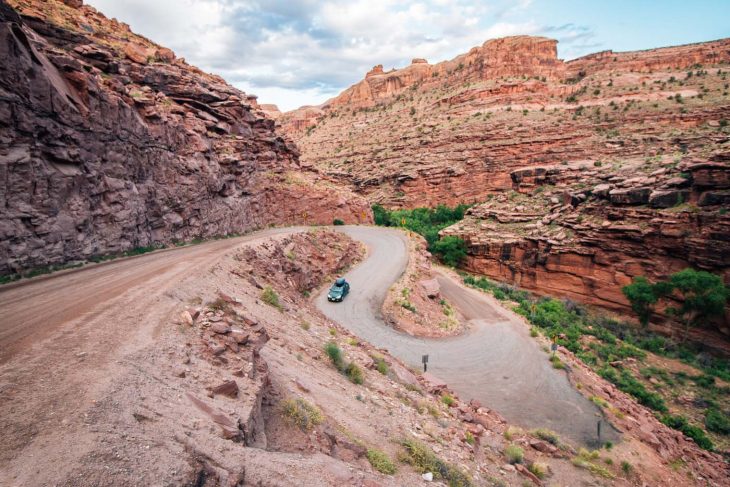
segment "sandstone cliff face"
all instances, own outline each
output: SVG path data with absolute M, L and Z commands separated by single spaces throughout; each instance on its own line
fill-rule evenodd
M 711 178 L 713 186 L 702 176 L 709 165 L 705 163 L 679 163 L 678 169 L 684 177 L 671 177 L 661 161 L 654 161 L 648 168 L 645 160 L 619 169 L 578 167 L 574 168 L 533 168 L 513 171 L 513 190 L 470 209 L 465 220 L 445 230 L 445 234 L 461 236 L 470 247 L 466 267 L 470 270 L 541 293 L 565 297 L 626 313 L 630 308 L 620 289 L 636 276 L 643 275 L 655 280 L 688 267 L 708 270 L 719 274 L 730 283 L 730 215 L 725 211 L 728 205 L 706 205 L 703 199 L 709 193 L 726 193 L 730 165 L 710 165 L 717 174 Z M 573 172 L 573 182 L 552 185 L 562 172 Z M 727 319 L 715 323 L 722 333 L 730 334 Z M 649 176 L 637 176 L 655 167 Z
M 0 4 L 0 166 L 4 182 L 0 189 L 0 274 L 156 244 L 245 231 L 267 225 L 304 222 L 330 224 L 335 217 L 349 222 L 370 221 L 366 201 L 322 184 L 316 172 L 300 173 L 297 148 L 275 132 L 273 119 L 267 118 L 250 96 L 176 58 L 172 52 L 130 32 L 126 25 L 110 20 L 80 2 L 18 1 Z
M 554 40 L 519 37 L 491 41 L 449 62 L 431 66 L 420 62 L 386 74 L 377 68 L 362 81 L 305 116 L 296 111 L 285 114 L 279 121 L 300 147 L 304 163 L 311 163 L 373 201 L 392 208 L 480 202 L 466 221 L 447 231 L 464 237 L 469 244 L 468 269 L 541 292 L 565 296 L 622 311 L 629 310 L 619 288 L 637 274 L 660 278 L 689 265 L 721 274 L 730 284 L 729 231 L 728 154 L 730 107 L 729 84 L 730 40 L 626 53 L 602 52 L 564 63 L 556 58 Z

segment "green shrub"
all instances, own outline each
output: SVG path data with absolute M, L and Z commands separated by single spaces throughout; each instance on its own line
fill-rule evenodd
M 298 398 L 296 399 L 289 399 L 283 402 L 281 407 L 284 416 L 288 422 L 297 426 L 304 431 L 308 431 L 312 429 L 317 425 L 323 423 L 323 417 L 319 409 L 302 399 Z
M 466 244 L 463 239 L 455 236 L 446 236 L 433 243 L 430 249 L 433 254 L 439 257 L 442 262 L 447 265 L 452 267 L 456 267 L 466 259 L 467 253 L 467 249 Z
M 621 468 L 625 475 L 630 475 L 633 470 L 633 468 L 632 464 L 625 460 L 621 462 Z
M 344 373 L 348 378 L 353 383 L 358 385 L 363 384 L 364 379 L 362 370 L 353 362 L 351 362 L 344 368 Z
M 642 383 L 637 380 L 628 370 L 622 370 L 620 374 L 614 369 L 610 367 L 604 367 L 597 372 L 600 376 L 616 384 L 619 389 L 635 397 L 639 403 L 650 408 L 660 412 L 666 412 L 668 409 L 662 397 L 658 394 L 648 391 Z
M 331 341 L 325 345 L 325 351 L 328 356 L 332 362 L 338 370 L 342 369 L 343 364 L 343 360 L 342 351 L 336 343 Z
M 610 479 L 614 477 L 612 473 L 604 467 L 595 463 L 594 460 L 597 460 L 600 456 L 599 451 L 589 451 L 581 448 L 578 455 L 572 459 L 572 463 L 577 467 L 589 470 L 593 474 L 605 478 Z
M 524 452 L 522 448 L 514 444 L 510 444 L 505 448 L 504 453 L 507 459 L 510 464 L 522 463 L 524 456 Z
M 392 462 L 386 453 L 376 449 L 367 449 L 367 458 L 373 468 L 379 472 L 390 475 L 396 473 L 397 469 L 396 465 Z
M 405 439 L 400 442 L 404 448 L 404 453 L 401 457 L 402 461 L 411 465 L 417 472 L 421 473 L 432 472 L 435 479 L 444 479 L 450 487 L 471 487 L 472 481 L 466 474 L 456 467 L 443 461 L 434 454 L 428 446 L 416 440 L 410 439 Z
M 521 431 L 518 427 L 510 426 L 504 431 L 503 435 L 506 440 L 510 441 L 517 435 L 521 433 Z
M 387 375 L 388 373 L 388 366 L 384 358 L 380 357 L 376 357 L 374 358 L 376 369 L 379 372 L 383 375 Z
M 533 462 L 528 466 L 528 470 L 535 475 L 538 479 L 543 480 L 547 475 L 548 471 L 548 465 L 544 463 L 538 462 Z
M 705 425 L 708 431 L 710 431 L 725 435 L 730 435 L 730 419 L 726 414 L 719 410 L 714 408 L 709 408 L 705 414 Z
M 336 218 L 333 221 L 333 225 L 337 226 L 341 226 L 346 224 L 345 223 L 343 220 Z
M 262 301 L 280 310 L 283 308 L 280 302 L 277 294 L 270 286 L 266 286 L 262 292 L 261 297 Z
M 539 428 L 532 431 L 532 435 L 538 438 L 548 442 L 556 446 L 560 445 L 560 440 L 558 435 L 554 431 L 547 429 L 543 428 Z
M 714 450 L 714 446 L 712 442 L 701 428 L 695 425 L 691 425 L 686 417 L 678 415 L 665 414 L 659 420 L 666 425 L 681 432 L 690 438 L 702 448 L 710 451 Z
M 553 368 L 561 370 L 566 368 L 564 367 L 566 367 L 564 363 L 560 361 L 559 357 L 556 355 L 552 355 L 550 358 Z
M 455 403 L 455 399 L 451 396 L 448 394 L 444 394 L 441 399 L 442 399 L 442 402 L 449 407 L 450 407 Z

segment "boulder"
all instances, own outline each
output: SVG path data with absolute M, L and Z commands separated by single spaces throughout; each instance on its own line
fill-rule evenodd
M 426 372 L 421 376 L 429 392 L 436 394 L 439 394 L 447 389 L 447 383 L 432 374 L 428 372 Z
M 690 194 L 689 190 L 654 190 L 649 197 L 649 205 L 655 208 L 670 208 L 688 201 Z
M 217 322 L 212 324 L 210 327 L 211 331 L 218 334 L 224 334 L 228 333 L 231 329 L 226 323 L 221 321 L 222 322 Z
M 730 165 L 717 162 L 705 162 L 690 165 L 685 169 L 692 174 L 693 185 L 696 186 L 711 188 L 730 188 Z
M 699 198 L 698 202 L 698 206 L 730 205 L 730 190 L 722 190 L 718 191 L 707 191 L 702 193 Z
M 173 62 L 175 59 L 175 54 L 171 49 L 167 48 L 158 48 L 155 56 L 159 61 L 169 63 Z
M 609 198 L 612 204 L 621 205 L 640 205 L 648 203 L 651 189 L 647 187 L 635 187 L 637 188 L 619 189 L 614 189 L 609 192 Z
M 247 343 L 249 339 L 250 334 L 241 330 L 236 329 L 232 329 L 229 336 L 238 344 L 242 345 Z
M 602 199 L 608 198 L 609 193 L 611 190 L 612 186 L 609 184 L 600 184 L 596 186 L 592 189 L 592 194 L 598 198 L 604 198 Z
M 146 48 L 138 44 L 129 42 L 125 45 L 124 49 L 124 53 L 127 58 L 136 63 L 141 64 L 147 64 L 150 58 L 154 57 L 155 53 L 153 49 Z
M 238 396 L 239 388 L 237 382 L 234 380 L 229 380 L 213 388 L 211 391 L 213 395 L 224 395 L 229 397 L 234 398 Z
M 557 447 L 545 441 L 541 440 L 534 439 L 529 442 L 530 446 L 536 450 L 548 454 L 552 454 L 557 451 Z
M 183 310 L 179 315 L 179 320 L 180 324 L 191 325 L 193 325 L 194 321 L 193 318 L 188 310 Z
M 440 286 L 437 279 L 431 279 L 427 280 L 423 280 L 419 281 L 419 284 L 428 298 L 433 299 L 437 299 L 440 295 Z

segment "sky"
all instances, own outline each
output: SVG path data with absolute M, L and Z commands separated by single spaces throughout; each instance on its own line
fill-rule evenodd
M 283 112 L 304 105 L 322 103 L 363 78 L 374 65 L 383 64 L 385 70 L 407 66 L 413 58 L 425 58 L 432 63 L 450 59 L 491 38 L 520 34 L 539 35 L 558 39 L 558 57 L 568 60 L 601 50 L 628 51 L 711 40 L 730 36 L 730 0 L 681 1 L 675 0 L 512 0 L 474 1 L 446 0 L 85 0 L 107 16 L 128 23 L 134 31 L 174 50 L 178 56 L 206 71 L 217 74 L 246 93 L 258 95 L 260 103 L 276 103 Z

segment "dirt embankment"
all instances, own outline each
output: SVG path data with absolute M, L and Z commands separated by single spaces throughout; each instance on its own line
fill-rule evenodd
M 427 241 L 417 234 L 410 232 L 408 240 L 409 250 L 409 259 L 406 269 L 401 277 L 389 290 L 382 307 L 384 321 L 397 329 L 410 335 L 424 337 L 441 337 L 457 335 L 464 331 L 465 325 L 458 312 L 441 294 L 440 287 L 432 270 L 431 254 L 427 251 Z

